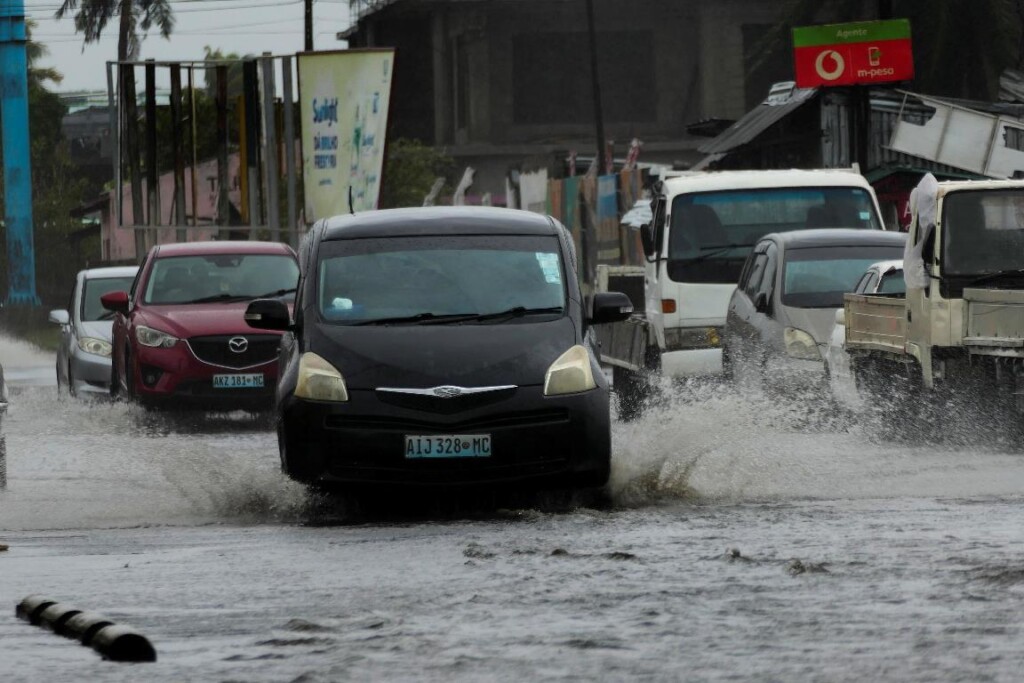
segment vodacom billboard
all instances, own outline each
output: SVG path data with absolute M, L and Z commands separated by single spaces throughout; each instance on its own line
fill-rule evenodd
M 909 21 L 903 19 L 794 28 L 793 33 L 796 85 L 801 88 L 863 84 L 911 80 L 914 74 Z

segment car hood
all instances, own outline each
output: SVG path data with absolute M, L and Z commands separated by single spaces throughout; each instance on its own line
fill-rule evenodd
M 341 372 L 349 389 L 375 389 L 380 387 L 423 388 L 445 385 L 472 387 L 511 385 L 522 386 L 542 385 L 546 371 L 555 360 L 576 343 L 575 327 L 568 316 L 554 321 L 527 323 L 443 325 L 345 326 L 318 325 L 309 338 L 309 349 L 327 360 Z
M 786 307 L 786 317 L 789 322 L 789 326 L 803 330 L 809 333 L 818 345 L 828 344 L 835 321 L 835 308 L 802 308 Z
M 99 339 L 110 342 L 112 337 L 112 320 L 104 320 L 102 321 L 89 321 L 80 323 L 80 337 L 89 337 Z
M 244 313 L 250 301 L 228 303 L 173 305 L 147 307 L 137 319 L 137 323 L 150 326 L 180 338 L 211 335 L 241 335 L 264 334 L 269 332 L 250 327 L 244 320 Z

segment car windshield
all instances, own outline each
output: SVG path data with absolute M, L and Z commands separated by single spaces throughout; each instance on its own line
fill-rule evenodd
M 565 278 L 558 238 L 551 236 L 459 236 L 364 239 L 326 242 L 321 249 L 318 278 L 318 305 L 324 320 L 338 324 L 432 323 L 444 321 L 446 317 L 454 322 L 471 322 L 474 317 L 508 313 L 505 317 L 493 318 L 494 322 L 521 322 L 562 316 L 565 300 Z
M 85 279 L 81 305 L 80 314 L 82 322 L 87 322 L 112 319 L 113 313 L 102 306 L 101 297 L 107 293 L 119 291 L 127 291 L 131 286 L 134 276 Z
M 891 260 L 902 256 L 903 247 L 899 245 L 859 245 L 855 246 L 837 246 L 788 249 L 786 253 L 783 279 L 782 302 L 785 306 L 803 308 L 834 308 L 843 307 L 843 294 L 853 291 L 863 274 L 871 265 L 880 261 Z
M 684 194 L 673 199 L 670 231 L 668 272 L 671 279 L 678 282 L 736 284 L 745 259 L 755 243 L 768 233 L 827 227 L 881 229 L 871 196 L 865 189 L 853 187 L 801 187 L 737 190 Z
M 942 269 L 944 275 L 965 276 L 1021 271 L 1021 255 L 1024 251 L 1024 194 L 1019 190 L 992 190 L 988 191 L 965 191 L 949 193 L 943 200 L 942 221 L 944 258 Z
M 153 264 L 146 287 L 144 301 L 148 304 L 179 304 L 242 300 L 274 296 L 293 297 L 298 277 L 298 267 L 295 259 L 288 255 L 248 254 L 220 254 L 216 255 L 179 256 L 159 258 Z

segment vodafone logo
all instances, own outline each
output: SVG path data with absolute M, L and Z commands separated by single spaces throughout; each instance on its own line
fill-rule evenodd
M 833 50 L 825 50 L 820 53 L 815 61 L 815 69 L 818 75 L 825 81 L 833 81 L 839 78 L 843 73 L 845 69 L 845 61 L 840 53 Z

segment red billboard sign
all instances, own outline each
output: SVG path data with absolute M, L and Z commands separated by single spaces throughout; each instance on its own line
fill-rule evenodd
M 802 88 L 855 85 L 910 80 L 914 74 L 910 28 L 908 20 L 890 20 L 794 28 L 793 33 L 796 86 Z

